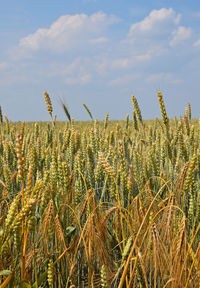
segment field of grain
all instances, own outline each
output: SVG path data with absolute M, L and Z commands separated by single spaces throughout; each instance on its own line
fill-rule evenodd
M 53 109 L 49 95 L 45 92 L 45 102 L 52 121 L 48 123 L 11 123 L 1 114 L 0 145 L 0 287 L 30 287 L 34 288 L 45 287 L 155 287 L 200 287 L 200 130 L 199 121 L 191 119 L 191 108 L 189 103 L 184 115 L 179 119 L 169 120 L 166 112 L 162 94 L 158 91 L 158 100 L 160 104 L 162 120 L 144 121 L 136 98 L 132 96 L 133 114 L 130 120 L 128 115 L 126 121 L 110 121 L 107 113 L 104 123 L 93 119 L 89 122 L 77 122 L 72 119 L 65 105 L 63 107 L 67 117 L 67 122 L 56 122 L 53 113 Z M 85 104 L 83 105 L 92 119 L 92 114 Z

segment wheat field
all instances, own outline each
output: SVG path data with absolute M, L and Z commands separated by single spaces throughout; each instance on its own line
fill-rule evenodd
M 150 287 L 176 288 L 200 287 L 200 121 L 192 119 L 190 103 L 186 108 L 184 115 L 179 119 L 169 120 L 160 90 L 158 96 L 162 118 L 144 122 L 136 97 L 132 95 L 133 113 L 131 119 L 127 116 L 125 121 L 111 122 L 107 113 L 103 123 L 93 119 L 92 114 L 86 104 L 83 105 L 92 119 L 88 122 L 76 122 L 71 116 L 66 106 L 62 104 L 67 118 L 66 122 L 56 122 L 49 94 L 45 91 L 44 98 L 51 121 L 47 123 L 13 123 L 0 111 L 0 287 L 29 287 L 33 288 L 46 287 Z

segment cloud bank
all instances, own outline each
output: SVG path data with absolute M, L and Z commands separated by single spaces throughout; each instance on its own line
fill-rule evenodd
M 64 15 L 60 17 L 47 28 L 40 28 L 35 32 L 20 39 L 17 47 L 14 52 L 14 58 L 18 60 L 19 67 L 12 71 L 15 72 L 20 69 L 26 71 L 31 79 L 33 73 L 35 78 L 38 72 L 38 77 L 53 79 L 59 78 L 62 83 L 66 85 L 85 85 L 102 81 L 103 85 L 114 86 L 124 85 L 128 82 L 135 81 L 144 74 L 148 73 L 147 82 L 154 82 L 159 81 L 164 78 L 171 82 L 173 73 L 172 68 L 168 68 L 169 71 L 161 71 L 166 70 L 165 65 L 169 66 L 169 61 L 173 61 L 173 55 L 177 53 L 180 45 L 184 46 L 193 34 L 192 28 L 181 24 L 182 16 L 171 8 L 163 8 L 158 10 L 153 10 L 144 18 L 137 22 L 131 23 L 127 32 L 121 35 L 120 39 L 116 39 L 113 35 L 112 31 L 116 29 L 115 25 L 120 25 L 122 20 L 114 15 L 108 15 L 102 12 L 98 12 L 91 15 L 82 14 L 70 15 Z M 200 46 L 198 38 L 191 46 L 191 49 Z M 30 64 L 35 71 L 27 72 L 27 68 Z M 0 69 L 4 68 L 5 64 L 0 64 Z M 159 66 L 156 64 L 160 61 Z M 173 82 L 178 83 L 178 80 Z
M 62 16 L 57 20 L 48 28 L 42 28 L 38 29 L 35 33 L 29 35 L 23 38 L 19 41 L 19 47 L 27 51 L 51 50 L 56 52 L 60 52 L 72 49 L 81 45 L 87 44 L 88 42 L 96 44 L 101 43 L 107 42 L 107 38 L 102 36 L 106 30 L 108 26 L 118 22 L 119 20 L 118 18 L 112 15 L 110 16 L 102 12 L 98 12 L 89 16 L 85 14 L 67 15 Z

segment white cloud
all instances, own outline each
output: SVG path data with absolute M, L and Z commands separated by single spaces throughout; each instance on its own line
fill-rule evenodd
M 151 75 L 147 76 L 145 81 L 148 82 L 153 83 L 158 85 L 159 84 L 164 82 L 173 84 L 177 84 L 181 83 L 181 80 L 180 79 L 176 79 L 175 75 L 172 73 L 156 73 L 152 74 L 149 74 Z
M 57 78 L 61 80 L 66 84 L 71 85 L 83 85 L 87 84 L 92 80 L 94 72 L 94 64 L 92 67 L 92 59 L 87 59 L 79 57 L 75 59 L 70 63 L 64 62 L 63 63 L 59 62 L 52 62 L 46 70 L 45 75 L 52 78 Z
M 135 55 L 130 53 L 128 50 L 126 58 L 125 56 L 120 57 L 120 53 L 118 54 L 113 56 L 111 52 L 111 54 L 102 55 L 95 57 L 91 61 L 93 68 L 98 75 L 103 76 L 107 76 L 111 73 L 116 72 L 121 70 L 125 71 L 128 69 L 132 69 L 132 68 L 140 66 L 142 64 L 147 63 L 151 60 L 152 56 L 153 53 L 154 55 L 154 51 L 148 50 L 145 54 L 141 54 L 137 52 L 138 54 Z
M 90 42 L 94 44 L 99 44 L 106 43 L 110 40 L 108 38 L 104 37 L 98 37 L 100 38 L 95 38 L 90 40 Z
M 81 65 L 82 65 L 81 60 L 83 60 L 79 57 L 75 59 L 70 63 L 71 64 L 56 62 L 50 63 L 48 70 L 46 73 L 48 76 L 52 77 L 63 76 L 76 74 L 78 69 L 80 69 Z
M 84 85 L 89 83 L 92 77 L 92 75 L 88 73 L 81 75 L 78 77 L 69 77 L 65 79 L 65 83 L 69 85 Z
M 108 26 L 120 20 L 113 15 L 109 16 L 102 12 L 98 12 L 89 16 L 85 14 L 70 15 L 66 15 L 62 16 L 57 20 L 48 28 L 42 28 L 38 29 L 35 33 L 31 34 L 24 38 L 19 41 L 19 48 L 28 51 L 48 50 L 59 51 L 63 51 L 77 47 L 81 44 L 82 45 L 87 44 L 89 40 L 94 38 L 103 40 L 103 38 L 105 43 L 105 38 L 102 34 Z
M 94 62 L 95 71 L 100 75 L 102 76 L 106 74 L 108 70 L 108 67 L 110 67 L 110 61 L 111 61 L 108 55 L 102 54 L 104 55 L 99 55 L 95 57 Z
M 154 59 L 159 56 L 164 55 L 169 52 L 170 46 L 170 39 L 174 38 L 177 36 L 173 34 L 173 31 L 176 31 L 181 19 L 181 15 L 177 13 L 171 8 L 167 9 L 168 8 L 163 8 L 159 10 L 153 10 L 142 20 L 131 25 L 127 38 L 124 42 L 127 46 L 131 47 L 131 54 L 135 56 L 140 55 L 145 55 L 148 59 Z M 174 39 L 174 43 L 179 41 L 181 36 L 183 39 L 184 35 L 179 35 L 176 40 Z M 182 28 L 177 30 L 179 34 L 180 34 Z
M 125 85 L 135 80 L 137 80 L 141 78 L 141 74 L 139 73 L 135 73 L 131 74 L 127 74 L 121 77 L 119 77 L 110 81 L 109 84 L 111 86 L 118 86 Z
M 118 58 L 113 60 L 110 64 L 112 68 L 117 69 L 129 68 L 133 66 L 137 63 L 140 62 L 145 62 L 150 60 L 152 56 L 151 57 L 151 53 L 147 52 L 146 54 L 136 55 L 124 58 Z
M 193 45 L 195 47 L 199 47 L 200 45 L 200 39 L 196 41 Z
M 115 68 L 121 69 L 122 68 L 128 68 L 130 66 L 130 62 L 131 62 L 129 58 L 127 57 L 125 58 L 119 58 L 112 61 L 112 67 Z
M 4 70 L 8 68 L 9 66 L 10 65 L 6 62 L 1 62 L 0 65 L 0 70 Z
M 151 35 L 154 34 L 164 34 L 169 31 L 170 31 L 173 26 L 178 24 L 180 21 L 181 16 L 175 12 L 172 8 L 166 9 L 167 8 L 163 8 L 159 10 L 152 10 L 149 15 L 142 20 L 142 21 L 135 23 L 130 27 L 129 36 L 129 37 L 133 37 L 134 35 L 141 34 Z
M 112 35 L 109 25 L 113 24 L 119 21 L 115 16 L 109 16 L 102 12 L 95 13 L 89 16 L 85 14 L 67 15 L 61 17 L 48 28 L 39 29 L 34 33 L 27 36 L 19 41 L 18 52 L 22 52 L 22 58 L 25 54 L 32 55 L 34 51 L 38 52 L 33 60 L 31 58 L 23 62 L 30 66 L 24 68 L 25 74 L 32 73 L 35 79 L 43 78 L 47 81 L 56 81 L 57 78 L 61 83 L 69 85 L 85 85 L 92 82 L 102 83 L 112 86 L 123 85 L 130 83 L 134 80 L 144 78 L 147 83 L 156 83 L 162 81 L 169 83 L 176 82 L 176 77 L 170 77 L 170 67 L 173 67 L 173 57 L 174 49 L 180 49 L 171 47 L 190 37 L 192 32 L 191 28 L 180 26 L 181 15 L 177 13 L 171 8 L 163 8 L 159 10 L 153 10 L 142 20 L 131 25 L 129 31 L 121 35 L 121 41 Z M 149 68 L 156 73 L 151 75 L 147 73 Z M 169 73 L 158 73 L 161 71 L 169 71 Z M 29 72 L 29 67 L 33 70 L 36 72 Z M 198 41 L 193 46 L 200 45 Z M 49 55 L 48 51 L 54 52 Z
M 181 42 L 191 37 L 191 35 L 192 31 L 190 27 L 179 26 L 174 32 L 173 30 L 172 36 L 173 34 L 173 38 L 170 42 L 170 45 L 173 46 L 175 46 Z
M 138 22 L 132 24 L 129 30 L 128 36 L 125 42 L 126 42 L 127 46 L 131 47 L 130 52 L 131 56 L 127 61 L 121 61 L 121 66 L 127 67 L 131 65 L 130 58 L 131 58 L 137 61 L 141 58 L 147 61 L 152 60 L 152 61 L 158 57 L 169 54 L 172 47 L 177 45 L 187 39 L 191 37 L 192 29 L 189 27 L 180 26 L 181 15 L 176 12 L 171 8 L 163 8 L 159 10 L 153 10 L 142 20 Z
M 159 82 L 164 79 L 171 79 L 172 77 L 173 76 L 169 73 L 157 73 L 149 75 L 146 79 L 146 82 L 150 82 L 155 83 Z

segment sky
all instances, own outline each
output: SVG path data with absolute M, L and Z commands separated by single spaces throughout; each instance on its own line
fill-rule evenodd
M 67 120 L 62 110 L 61 101 L 65 103 L 72 117 L 76 120 L 89 120 L 89 115 L 83 106 L 84 102 L 97 120 L 103 120 L 108 111 L 110 120 L 124 120 L 128 113 L 131 120 L 133 108 L 131 100 L 132 95 L 136 96 L 144 119 L 153 119 L 161 116 L 157 95 L 158 90 L 162 91 L 168 116 L 172 118 L 184 115 L 185 108 L 190 102 L 193 118 L 200 118 L 200 0 L 194 0 L 141 0 L 137 1 L 129 0 L 40 0 L 0 0 L 0 104 L 3 112 L 10 121 L 46 121 L 50 120 L 43 97 L 45 90 L 49 93 L 53 107 L 53 114 L 57 114 L 57 120 Z

